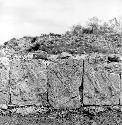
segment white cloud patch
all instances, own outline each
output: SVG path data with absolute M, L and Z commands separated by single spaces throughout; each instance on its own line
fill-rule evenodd
M 121 0 L 71 0 L 0 0 L 0 32 L 1 36 L 0 37 L 1 43 L 10 39 L 13 37 L 20 37 L 28 35 L 39 35 L 42 33 L 47 33 L 51 32 L 58 33 L 62 33 L 66 31 L 69 27 L 78 23 L 84 24 L 83 23 L 89 18 L 95 16 L 97 16 L 102 19 L 110 19 L 116 16 L 117 16 L 121 15 L 122 10 L 121 8 L 122 4 Z

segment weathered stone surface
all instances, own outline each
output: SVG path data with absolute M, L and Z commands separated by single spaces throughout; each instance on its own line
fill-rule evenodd
M 85 68 L 84 85 L 84 104 L 87 105 L 115 105 L 119 104 L 120 94 L 120 77 L 118 72 L 120 72 L 121 68 L 119 65 L 119 63 L 116 64 L 116 68 L 112 68 L 114 67 L 114 63 L 109 64 L 105 63 L 101 64 L 96 64 L 95 66 L 95 63 L 91 64 L 87 62 L 86 61 Z M 106 70 L 106 67 L 113 67 L 108 69 L 110 70 Z
M 95 65 L 100 64 L 107 62 L 107 55 L 101 54 L 93 53 L 91 54 L 86 57 L 87 59 L 85 60 L 87 60 L 89 64 Z
M 41 94 L 46 92 L 47 90 L 46 83 L 46 67 L 42 60 L 35 60 L 37 59 L 28 60 L 18 59 L 14 58 L 12 61 L 11 66 L 11 78 L 12 78 L 11 82 L 12 86 L 11 85 L 12 99 L 12 103 L 15 104 L 20 104 L 25 105 L 29 104 L 42 103 L 41 96 L 40 96 Z
M 9 70 L 8 65 L 9 63 L 6 57 L 1 57 L 0 60 L 0 104 L 8 104 L 9 100 L 9 94 L 8 96 L 9 91 L 8 86 L 9 74 Z
M 68 59 L 59 60 L 58 63 L 51 63 L 47 68 L 48 84 L 49 100 L 52 105 L 56 108 L 65 107 L 72 108 L 76 108 L 80 106 L 80 101 L 79 88 L 81 84 L 82 68 L 82 60 L 78 61 L 70 58 Z
M 83 99 L 83 103 L 86 105 L 114 105 L 119 104 L 120 94 L 120 74 L 122 71 L 122 66 L 121 62 L 107 62 L 107 55 L 97 54 L 91 54 L 90 56 L 86 55 L 82 58 L 82 55 L 80 56 L 60 55 L 54 55 L 50 56 L 44 55 L 44 59 L 46 57 L 47 60 L 43 59 L 40 53 L 34 53 L 38 57 L 34 58 L 33 53 L 26 54 L 27 55 L 15 54 L 16 55 L 9 54 L 5 57 L 5 53 L 0 56 L 0 94 L 0 104 L 8 103 L 10 99 L 10 92 L 11 94 L 11 100 L 13 104 L 23 105 L 34 104 L 41 104 L 44 106 L 49 106 L 49 102 L 54 108 L 66 107 L 64 108 L 78 108 L 81 104 L 81 91 L 80 87 L 82 82 L 83 68 L 83 60 L 85 60 L 84 74 L 83 93 L 84 94 Z M 10 91 L 9 89 L 10 86 Z
M 19 113 L 24 116 L 24 115 L 33 114 L 37 112 L 44 113 L 48 110 L 47 109 L 46 107 L 37 107 L 33 105 L 34 106 L 30 106 L 26 107 L 27 106 L 23 107 L 15 108 L 11 110 L 13 113 Z

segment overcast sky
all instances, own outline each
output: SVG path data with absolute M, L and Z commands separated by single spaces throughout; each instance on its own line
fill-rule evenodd
M 122 15 L 122 0 L 0 0 L 0 44 L 11 39 L 11 38 L 15 37 L 20 38 L 18 37 L 29 36 L 38 36 L 43 33 L 47 33 L 51 32 L 58 33 L 63 33 L 67 30 L 73 25 L 78 24 L 83 24 L 90 18 L 94 16 L 96 16 L 104 20 L 113 19 L 111 18 L 117 17 Z

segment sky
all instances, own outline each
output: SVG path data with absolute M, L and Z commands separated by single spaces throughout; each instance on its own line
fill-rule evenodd
M 111 19 L 115 17 L 122 16 L 122 0 L 0 0 L 0 44 L 2 44 L 7 41 L 13 38 L 19 38 L 25 36 L 39 36 L 44 33 L 51 33 L 49 32 L 58 33 L 66 33 L 64 32 L 68 30 L 74 25 L 75 25 L 79 24 L 84 25 L 88 19 L 93 17 L 96 16 L 101 20 L 107 20 Z

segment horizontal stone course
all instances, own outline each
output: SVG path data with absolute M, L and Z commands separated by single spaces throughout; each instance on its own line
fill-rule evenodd
M 120 78 L 120 74 L 122 70 L 122 66 L 120 62 L 115 62 L 107 63 L 107 55 L 98 55 L 100 54 L 86 56 L 85 58 L 73 58 L 73 56 L 69 56 L 68 58 L 63 58 L 63 56 L 58 56 L 53 59 L 53 55 L 50 59 L 48 54 L 47 61 L 43 59 L 37 58 L 33 58 L 33 55 L 31 54 L 30 58 L 26 58 L 20 55 L 16 55 L 12 55 L 12 58 L 5 57 L 7 61 L 1 61 L 0 78 L 0 92 L 1 94 L 0 99 L 0 103 L 4 103 L 8 104 L 10 101 L 10 93 L 11 95 L 11 103 L 17 105 L 28 105 L 37 103 L 41 105 L 47 106 L 51 105 L 55 108 L 65 107 L 72 108 L 79 108 L 82 103 L 85 105 L 119 105 L 120 93 L 120 85 L 121 81 Z M 83 90 L 78 88 L 83 84 Z M 80 101 L 83 95 L 83 102 Z M 84 68 L 83 66 L 83 59 L 84 60 Z M 83 74 L 83 67 L 85 72 Z

